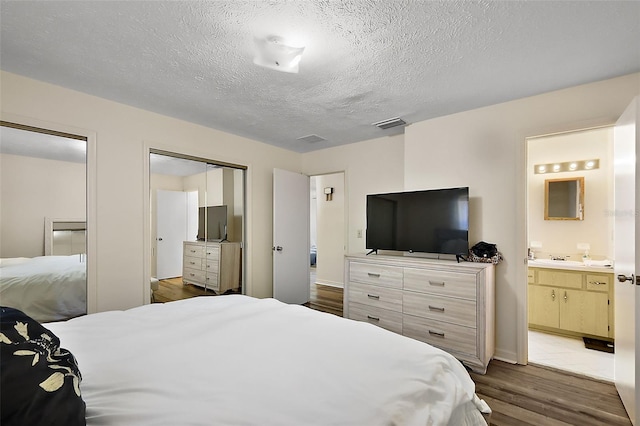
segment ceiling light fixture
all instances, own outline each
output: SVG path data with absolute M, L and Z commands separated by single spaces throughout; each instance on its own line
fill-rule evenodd
M 254 38 L 255 50 L 254 64 L 279 71 L 290 73 L 298 73 L 299 69 L 299 63 L 305 47 L 295 47 L 286 45 L 281 37 L 273 36 L 269 36 L 265 38 Z

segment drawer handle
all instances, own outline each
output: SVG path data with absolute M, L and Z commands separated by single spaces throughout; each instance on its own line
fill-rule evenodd
M 380 296 L 378 295 L 367 294 L 367 297 L 372 299 L 379 300 Z
M 444 332 L 438 332 L 430 330 L 429 329 L 429 333 L 430 335 L 442 338 L 446 337 Z
M 195 265 L 195 262 L 192 261 L 188 262 L 192 265 Z
M 604 285 L 608 284 L 606 282 L 592 281 L 591 280 L 590 284 L 597 285 Z
M 373 273 L 369 272 L 368 275 L 368 276 L 378 278 L 380 277 L 380 274 L 378 273 Z
M 193 273 L 188 274 L 192 277 L 193 277 L 196 275 Z
M 429 284 L 432 286 L 443 286 L 446 284 L 442 281 L 437 281 L 439 282 L 429 280 Z
M 430 305 L 428 306 L 429 310 L 433 311 L 444 312 L 445 310 L 445 308 L 443 307 L 436 307 L 434 306 Z
M 196 250 L 190 250 L 191 253 L 196 253 Z
M 378 321 L 380 320 L 380 318 L 371 316 L 372 315 L 367 315 L 367 317 L 369 320 Z

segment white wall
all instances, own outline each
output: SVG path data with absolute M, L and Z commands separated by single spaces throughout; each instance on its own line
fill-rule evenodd
M 352 253 L 365 251 L 365 244 L 364 233 L 366 229 L 366 194 L 380 192 L 391 192 L 403 189 L 403 165 L 404 157 L 403 134 L 391 137 L 384 137 L 363 142 L 302 154 L 303 173 L 310 175 L 317 175 L 345 171 L 345 208 L 347 212 L 346 236 L 347 252 Z M 358 238 L 357 230 L 362 230 L 363 238 Z M 321 188 L 317 188 L 318 197 L 322 197 Z
M 348 252 L 363 252 L 365 240 L 356 238 L 357 230 L 366 228 L 365 197 L 367 193 L 463 186 L 470 186 L 470 244 L 483 240 L 497 244 L 505 259 L 496 269 L 496 356 L 509 361 L 523 361 L 521 351 L 523 336 L 518 336 L 518 329 L 527 324 L 520 318 L 526 310 L 526 270 L 524 260 L 526 256 L 526 159 L 525 140 L 529 137 L 614 123 L 640 88 L 640 73 L 617 78 L 411 124 L 405 130 L 404 136 L 384 138 L 303 154 L 303 171 L 308 174 L 318 174 L 339 170 L 347 171 Z
M 524 261 L 526 257 L 526 174 L 525 141 L 527 137 L 614 123 L 640 89 L 640 73 L 567 89 L 425 121 L 408 126 L 405 133 L 405 189 L 432 188 L 466 185 L 470 186 L 470 244 L 483 240 L 497 244 L 505 259 L 496 269 L 496 297 L 497 315 L 496 344 L 498 357 L 514 361 L 522 355 L 518 349 L 523 344 L 518 339 L 518 328 L 522 328 L 521 311 L 526 307 L 526 271 Z
M 0 257 L 31 257 L 44 255 L 44 217 L 86 219 L 86 165 L 82 164 L 5 154 L 1 154 L 0 159 Z
M 610 215 L 613 210 L 613 165 L 612 161 L 613 139 L 613 127 L 606 127 L 531 139 L 528 143 L 528 162 L 527 166 L 528 186 L 528 231 L 529 241 L 537 241 L 542 243 L 542 248 L 535 250 L 538 257 L 546 257 L 551 254 L 556 255 L 570 256 L 570 260 L 580 260 L 583 252 L 577 249 L 577 243 L 589 243 L 591 247 L 590 254 L 593 259 L 613 258 L 613 222 Z M 578 221 L 556 220 L 544 220 L 545 179 L 561 179 L 584 177 L 584 220 Z M 582 160 L 599 159 L 599 168 L 594 170 L 540 174 L 534 174 L 534 165 Z
M 2 71 L 0 75 L 2 119 L 19 117 L 44 123 L 48 122 L 96 133 L 96 161 L 87 166 L 95 168 L 97 216 L 95 227 L 96 249 L 96 276 L 95 290 L 96 310 L 124 309 L 145 303 L 145 283 L 143 278 L 147 260 L 144 255 L 145 248 L 149 243 L 144 236 L 151 233 L 143 227 L 146 222 L 144 202 L 145 162 L 148 156 L 145 147 L 154 148 L 248 166 L 247 199 L 247 255 L 246 274 L 248 294 L 258 297 L 272 296 L 272 264 L 271 259 L 272 229 L 272 173 L 274 167 L 298 171 L 300 167 L 300 155 L 262 143 L 172 118 Z
M 345 248 L 345 196 L 344 173 L 334 173 L 316 177 L 316 190 L 317 196 L 316 200 L 317 248 L 317 257 L 316 282 L 320 284 L 343 287 L 344 283 L 344 276 L 343 271 Z M 324 192 L 324 187 L 332 187 L 334 191 L 329 202 Z

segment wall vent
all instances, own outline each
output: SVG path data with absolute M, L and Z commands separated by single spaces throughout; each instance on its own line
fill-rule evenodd
M 295 139 L 298 141 L 308 143 L 314 143 L 324 141 L 326 141 L 326 139 L 322 137 L 315 134 L 305 136 Z
M 393 117 L 395 118 L 391 118 L 377 122 L 371 124 L 383 130 L 389 129 L 390 128 L 399 126 L 403 126 L 407 124 L 405 121 L 398 117 Z

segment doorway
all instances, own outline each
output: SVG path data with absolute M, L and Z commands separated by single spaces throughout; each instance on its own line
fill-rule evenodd
M 243 274 L 245 238 L 245 167 L 171 152 L 150 149 L 149 160 L 150 226 L 150 248 L 151 302 L 161 303 L 193 297 L 227 294 L 244 294 Z
M 613 382 L 614 377 L 615 325 L 613 321 L 613 294 L 614 276 L 612 267 L 613 251 L 613 223 L 606 211 L 613 211 L 613 127 L 609 126 L 527 138 L 527 229 L 529 253 L 528 270 L 528 359 L 530 363 L 539 364 Z M 549 192 L 550 182 L 583 182 L 577 193 L 582 192 L 582 199 L 569 191 L 563 194 L 554 195 Z M 564 217 L 548 214 L 555 196 L 577 213 Z
M 346 239 L 345 176 L 344 172 L 336 172 L 327 174 L 310 176 L 310 306 L 322 306 L 324 310 L 342 316 L 342 289 L 344 285 L 344 256 L 346 248 Z

